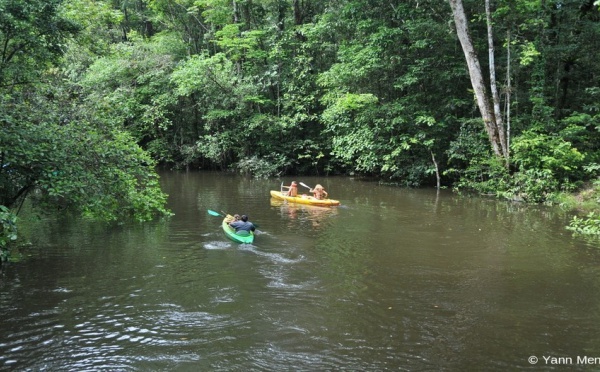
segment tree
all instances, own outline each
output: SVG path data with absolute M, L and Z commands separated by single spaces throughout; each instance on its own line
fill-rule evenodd
M 0 135 L 0 204 L 17 211 L 26 198 L 31 197 L 34 207 L 44 211 L 78 212 L 89 218 L 108 221 L 131 218 L 144 221 L 159 215 L 170 214 L 165 208 L 166 196 L 161 192 L 154 166 L 155 162 L 136 144 L 128 133 L 118 128 L 98 125 L 88 120 L 77 107 L 62 100 L 59 92 L 49 89 L 45 92 L 54 97 L 49 101 L 45 95 L 30 93 L 26 102 L 17 95 L 1 100 L 0 121 L 2 128 Z
M 62 46 L 68 36 L 77 32 L 80 28 L 75 23 L 62 16 L 58 10 L 62 0 L 3 0 L 0 4 L 0 90 L 24 84 L 30 84 L 36 82 L 47 66 L 47 63 L 55 63 L 62 54 Z
M 495 82 L 495 69 L 493 55 L 493 43 L 489 13 L 489 0 L 486 0 L 486 8 L 488 15 L 488 42 L 490 46 L 490 79 L 492 83 L 491 89 L 487 90 L 479 59 L 469 32 L 468 21 L 463 5 L 462 0 L 449 0 L 453 14 L 458 38 L 460 42 L 465 56 L 472 85 L 476 98 L 477 102 L 494 154 L 507 160 L 508 154 L 502 118 L 500 114 L 498 94 Z M 490 103 L 490 99 L 489 91 L 492 90 L 493 99 Z
M 123 128 L 90 116 L 79 98 L 79 86 L 70 84 L 59 68 L 64 47 L 79 28 L 73 21 L 63 17 L 58 0 L 9 0 L 1 2 L 0 23 L 0 41 L 3 47 L 0 63 L 0 203 L 3 210 L 0 223 L 5 225 L 15 220 L 6 214 L 17 213 L 24 200 L 29 198 L 38 209 L 64 212 L 75 211 L 91 218 L 110 221 L 119 219 L 132 218 L 143 221 L 170 213 L 166 208 L 166 196 L 161 191 L 153 161 Z M 15 231 L 0 230 L 0 240 L 3 250 L 7 232 L 13 238 Z

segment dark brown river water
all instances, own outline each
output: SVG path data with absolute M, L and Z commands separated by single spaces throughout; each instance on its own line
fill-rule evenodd
M 27 220 L 23 231 L 32 243 L 22 261 L 4 266 L 0 275 L 0 371 L 313 371 L 330 370 L 485 371 L 530 370 L 597 370 L 600 365 L 600 249 L 575 238 L 564 227 L 570 217 L 557 209 L 457 196 L 447 191 L 401 189 L 347 178 L 296 178 L 311 186 L 320 182 L 343 205 L 334 209 L 299 206 L 273 201 L 268 193 L 293 179 L 254 180 L 222 173 L 164 173 L 161 180 L 175 216 L 169 221 L 108 227 L 79 220 Z M 208 215 L 207 209 L 249 215 L 260 231 L 253 245 L 238 245 L 226 239 L 220 227 L 221 218 Z

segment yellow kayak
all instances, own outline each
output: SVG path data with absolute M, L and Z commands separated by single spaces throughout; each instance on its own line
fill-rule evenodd
M 338 200 L 330 199 L 317 199 L 311 196 L 305 195 L 299 195 L 295 197 L 288 196 L 280 191 L 271 190 L 270 193 L 272 197 L 277 199 L 284 200 L 292 203 L 305 204 L 319 206 L 337 206 L 341 204 Z

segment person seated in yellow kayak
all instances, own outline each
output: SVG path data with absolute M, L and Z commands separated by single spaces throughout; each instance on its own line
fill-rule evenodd
M 314 198 L 320 200 L 326 199 L 328 197 L 328 193 L 325 190 L 322 185 L 318 184 L 313 188 L 309 190 L 311 191 L 309 192 L 313 193 Z
M 296 193 L 298 192 L 297 188 L 297 184 L 296 181 L 292 181 L 291 185 L 289 186 L 282 186 L 282 188 L 286 188 L 289 190 L 285 193 L 282 194 L 289 196 L 294 197 L 295 197 L 299 194 Z
M 230 226 L 235 229 L 236 233 L 243 231 L 250 233 L 251 231 L 255 231 L 255 227 L 253 223 L 249 221 L 248 222 L 248 217 L 246 215 L 242 215 L 240 219 L 229 223 L 229 227 Z

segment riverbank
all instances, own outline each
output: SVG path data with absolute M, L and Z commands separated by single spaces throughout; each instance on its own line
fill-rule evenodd
M 592 184 L 587 185 L 575 193 L 565 193 L 558 196 L 558 202 L 561 207 L 567 210 L 576 212 L 569 224 L 567 229 L 591 239 L 595 242 L 600 240 L 600 183 L 597 182 Z
M 558 203 L 565 209 L 572 210 L 585 214 L 592 213 L 600 213 L 600 183 L 591 183 L 586 185 L 578 191 L 573 193 L 564 193 L 559 195 L 557 199 Z

